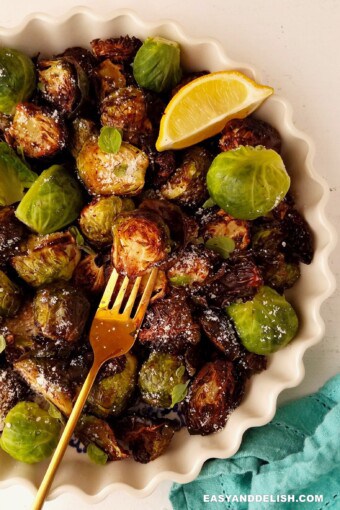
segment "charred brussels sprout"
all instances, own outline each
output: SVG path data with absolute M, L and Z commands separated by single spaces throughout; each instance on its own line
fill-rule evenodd
M 124 70 L 122 65 L 118 64 L 114 64 L 111 60 L 107 59 L 102 62 L 95 68 L 94 73 L 97 82 L 98 94 L 101 100 L 102 100 L 106 97 L 117 88 L 122 88 L 126 87 L 126 78 L 124 74 Z
M 221 359 L 217 359 L 204 365 L 195 378 L 190 388 L 185 408 L 185 414 L 187 427 L 190 434 L 196 434 L 207 435 L 219 431 L 225 426 L 229 413 L 238 405 L 243 392 L 244 386 L 243 380 L 238 377 L 235 369 L 232 363 Z
M 29 166 L 21 160 L 10 146 L 4 142 L 0 142 L 0 173 L 1 177 L 0 182 L 0 206 L 10 205 L 21 200 L 24 195 L 24 189 L 29 188 L 38 177 L 36 173 L 30 170 Z
M 136 385 L 137 379 L 137 359 L 133 354 L 129 353 L 126 356 L 126 364 L 124 370 L 113 375 L 103 378 L 96 382 L 90 394 L 88 401 L 91 407 L 92 411 L 100 416 L 106 417 L 110 414 L 116 416 L 122 413 L 128 404 Z
M 128 132 L 146 132 L 151 131 L 151 124 L 147 116 L 147 105 L 145 95 L 143 91 L 135 87 L 129 86 L 130 87 L 119 88 L 112 91 L 103 101 L 101 105 L 101 123 L 105 126 L 110 126 L 118 128 Z
M 170 178 L 167 183 L 163 185 L 160 191 L 164 198 L 175 201 L 180 205 L 195 207 L 203 203 L 208 194 L 206 184 L 206 177 L 211 161 L 211 156 L 204 148 L 196 146 L 187 150 L 181 165 Z
M 9 261 L 11 257 L 17 253 L 17 249 L 20 243 L 24 238 L 26 234 L 26 230 L 23 224 L 16 219 L 15 214 L 15 210 L 13 206 L 7 207 L 0 207 L 0 267 L 6 265 Z
M 89 82 L 86 74 L 81 66 L 72 55 L 61 56 L 61 57 L 49 60 L 40 60 L 38 63 L 38 88 L 43 98 L 53 106 L 65 114 L 71 115 L 88 97 L 89 89 Z
M 281 292 L 293 286 L 300 276 L 300 268 L 299 263 L 295 262 L 286 262 L 284 257 L 281 253 L 272 263 L 263 265 L 261 268 L 264 280 L 264 282 L 278 291 Z
M 158 351 L 181 353 L 185 352 L 188 346 L 197 344 L 200 339 L 200 329 L 198 324 L 194 321 L 186 294 L 182 288 L 174 289 L 164 298 L 152 303 L 147 310 L 144 322 L 138 337 L 140 342 Z
M 94 54 L 98 59 L 109 58 L 115 63 L 126 64 L 131 63 L 137 51 L 142 44 L 138 37 L 122 36 L 117 38 L 111 38 L 103 40 L 99 39 L 95 39 L 91 41 L 91 47 Z
M 73 120 L 71 125 L 70 134 L 68 142 L 68 147 L 73 157 L 76 158 L 84 144 L 90 137 L 95 136 L 98 132 L 95 123 L 91 120 L 82 117 L 78 117 Z
M 15 269 L 21 278 L 34 287 L 38 287 L 59 280 L 69 280 L 72 276 L 73 272 L 81 257 L 80 251 L 77 247 L 74 239 L 70 233 L 56 233 L 45 236 L 30 236 L 27 241 L 20 246 L 21 254 L 12 258 L 12 264 Z
M 81 337 L 89 313 L 90 305 L 88 301 L 77 289 L 66 283 L 57 283 L 39 289 L 34 299 L 34 310 L 35 322 L 42 335 L 53 340 L 62 339 L 72 343 Z
M 111 196 L 112 197 L 96 198 L 81 211 L 79 222 L 83 234 L 91 241 L 100 245 L 105 245 L 112 244 L 112 227 L 115 217 L 120 213 L 124 211 L 129 211 L 135 209 L 132 200 Z
M 180 286 L 191 285 L 194 283 L 202 284 L 209 276 L 213 267 L 212 259 L 209 256 L 209 252 L 199 247 L 192 245 L 184 250 L 178 252 L 172 259 L 170 268 L 167 273 L 170 283 L 174 286 Z
M 247 117 L 243 119 L 233 119 L 228 122 L 221 133 L 221 137 L 219 141 L 219 146 L 222 152 L 234 149 L 240 146 L 253 146 L 253 147 L 261 145 L 267 149 L 272 149 L 279 153 L 281 149 L 281 137 L 277 130 L 271 125 L 264 121 L 250 117 Z
M 234 241 L 236 249 L 243 249 L 247 248 L 250 242 L 250 223 L 245 220 L 236 219 L 231 216 L 221 209 L 216 212 L 208 213 L 207 217 L 201 222 L 203 223 L 200 232 L 205 242 L 212 238 L 221 237 L 226 237 L 231 239 Z
M 57 419 L 51 417 L 49 413 L 39 407 L 35 402 L 20 402 L 13 408 L 8 413 L 5 420 L 5 426 L 0 441 L 1 448 L 15 459 L 27 463 L 37 463 L 49 457 L 53 452 L 57 445 L 61 431 L 61 422 Z
M 38 106 L 32 103 L 21 103 L 17 105 L 11 126 L 6 133 L 6 140 L 16 147 L 20 147 L 26 157 L 37 158 L 52 156 L 64 148 L 66 144 L 66 129 L 63 121 L 57 111 L 51 111 L 45 107 Z
M 82 415 L 75 430 L 75 435 L 81 440 L 83 444 L 89 448 L 89 445 L 94 445 L 107 455 L 107 460 L 112 461 L 120 460 L 129 457 L 129 453 L 120 446 L 117 442 L 114 432 L 108 424 L 108 423 L 94 416 L 88 415 Z M 95 462 L 99 464 L 103 462 Z
M 172 354 L 152 352 L 149 358 L 142 366 L 139 375 L 138 383 L 141 393 L 142 399 L 147 403 L 154 406 L 168 408 L 173 407 L 173 405 L 184 398 L 186 393 L 186 384 L 188 380 L 183 362 L 179 357 Z M 178 399 L 176 398 L 178 390 L 182 390 Z
M 235 303 L 227 307 L 227 312 L 233 321 L 236 329 L 241 341 L 248 351 L 265 355 L 275 352 L 289 343 L 296 334 L 298 327 L 298 318 L 292 306 L 287 302 L 285 298 L 269 287 L 264 286 L 259 289 L 253 300 L 242 303 Z
M 68 377 L 70 367 L 60 361 L 53 358 L 35 358 L 26 356 L 14 362 L 13 368 L 22 378 L 32 390 L 51 402 L 67 416 L 69 416 L 72 410 L 74 400 L 76 396 L 76 392 Z
M 1 368 L 0 371 L 0 431 L 2 431 L 4 425 L 4 421 L 7 414 L 18 402 L 24 400 L 27 396 L 28 392 L 28 388 L 15 372 L 9 368 Z
M 14 113 L 15 108 L 18 103 L 25 101 L 32 95 L 35 87 L 35 72 L 33 63 L 31 59 L 21 52 L 13 49 L 5 48 L 0 48 L 0 112 L 6 114 L 10 115 Z
M 177 85 L 181 78 L 182 74 L 180 63 L 180 47 L 178 43 L 161 37 L 150 37 L 146 39 L 134 58 L 133 65 L 133 74 L 139 86 L 158 92 L 162 92 L 170 89 Z
M 15 315 L 19 308 L 21 303 L 22 296 L 19 287 L 12 282 L 3 271 L 0 270 L 0 317 L 6 317 Z
M 147 211 L 136 210 L 128 213 L 122 213 L 116 218 L 113 228 L 113 237 L 114 241 L 112 257 L 114 265 L 118 272 L 125 273 L 130 276 L 134 276 L 141 275 L 156 263 L 163 261 L 166 257 L 170 250 L 170 245 L 168 229 L 159 216 Z
M 206 309 L 202 311 L 199 319 L 202 327 L 209 340 L 231 361 L 241 357 L 244 351 L 243 347 L 240 342 L 237 335 L 231 319 L 222 312 L 218 310 Z
M 236 149 L 224 152 L 216 156 L 207 174 L 207 184 L 210 195 L 217 205 L 235 218 L 251 220 L 262 216 L 271 210 L 285 197 L 290 185 L 290 179 L 280 155 L 272 150 L 268 150 L 263 147 L 242 146 Z
M 154 460 L 165 452 L 169 445 L 175 432 L 175 428 L 169 420 L 158 421 L 155 423 L 149 421 L 135 416 L 131 416 L 124 419 L 119 422 L 117 428 L 117 436 L 123 441 L 127 443 L 129 448 L 132 452 L 133 457 L 136 461 L 144 464 Z
M 41 174 L 22 199 L 16 211 L 17 218 L 36 232 L 40 234 L 49 234 L 61 229 L 69 224 L 77 218 L 83 203 L 82 194 L 79 186 L 77 182 L 66 169 L 58 165 L 54 165 Z
M 148 158 L 144 152 L 133 146 L 127 143 L 123 142 L 118 152 L 114 154 L 101 151 L 98 145 L 98 137 L 90 137 L 84 144 L 77 157 L 77 166 L 80 177 L 88 191 L 94 195 L 136 195 L 142 190 L 145 180 L 145 173 L 149 163 Z
M 105 265 L 96 254 L 90 254 L 80 261 L 75 270 L 73 274 L 73 281 L 75 286 L 80 288 L 87 294 L 92 294 L 96 295 L 100 294 L 104 291 L 105 285 Z

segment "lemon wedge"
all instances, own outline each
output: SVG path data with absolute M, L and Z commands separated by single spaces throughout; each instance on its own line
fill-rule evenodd
M 172 149 L 181 149 L 193 145 L 219 133 L 223 128 L 228 120 L 235 118 L 244 118 L 260 106 L 262 102 L 274 92 L 272 87 L 259 84 L 242 73 L 237 71 L 221 71 L 208 74 L 193 80 L 179 90 L 169 102 L 161 119 L 159 135 L 156 144 L 156 150 L 161 151 Z

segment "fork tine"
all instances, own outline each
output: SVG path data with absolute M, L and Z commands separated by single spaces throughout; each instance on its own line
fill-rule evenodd
M 125 293 L 129 283 L 129 279 L 126 275 L 121 285 L 118 293 L 112 307 L 112 311 L 116 312 L 118 313 L 124 298 Z
M 142 321 L 148 305 L 150 300 L 153 289 L 157 278 L 158 270 L 157 268 L 153 268 L 151 272 L 147 283 L 140 301 L 136 312 L 134 318 L 135 321 L 140 324 Z
M 131 312 L 135 302 L 140 284 L 142 279 L 142 277 L 137 277 L 135 281 L 134 285 L 131 291 L 129 298 L 127 302 L 123 313 L 129 316 Z
M 114 289 L 116 285 L 119 275 L 115 268 L 113 270 L 107 284 L 103 295 L 98 308 L 101 309 L 107 309 L 110 303 Z

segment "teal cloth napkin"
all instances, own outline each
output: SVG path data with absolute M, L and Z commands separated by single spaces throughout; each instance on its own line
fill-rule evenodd
M 268 425 L 247 431 L 239 451 L 229 459 L 213 459 L 205 463 L 199 476 L 192 482 L 184 485 L 174 484 L 169 494 L 174 510 L 263 510 L 267 509 L 284 510 L 321 510 L 340 509 L 340 373 L 326 383 L 317 393 L 286 404 L 278 409 L 274 418 Z M 295 497 L 295 502 L 239 501 L 241 495 L 270 495 L 275 498 L 282 495 Z M 302 499 L 307 496 L 322 495 L 324 501 L 304 502 L 297 500 L 302 494 Z M 224 498 L 224 502 L 215 502 L 212 496 Z M 204 502 L 204 494 L 209 501 Z M 232 496 L 229 500 L 224 496 Z

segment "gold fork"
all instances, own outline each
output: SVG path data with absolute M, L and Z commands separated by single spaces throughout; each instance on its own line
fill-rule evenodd
M 90 333 L 90 341 L 94 354 L 94 361 L 77 399 L 49 465 L 35 499 L 32 510 L 41 510 L 52 483 L 57 469 L 61 461 L 100 367 L 108 360 L 126 353 L 130 350 L 134 343 L 151 297 L 157 276 L 157 269 L 153 268 L 150 274 L 136 311 L 133 311 L 142 277 L 137 277 L 122 311 L 121 310 L 123 302 L 129 282 L 128 276 L 124 278 L 111 308 L 112 296 L 119 277 L 117 271 L 113 270 L 92 323 Z

